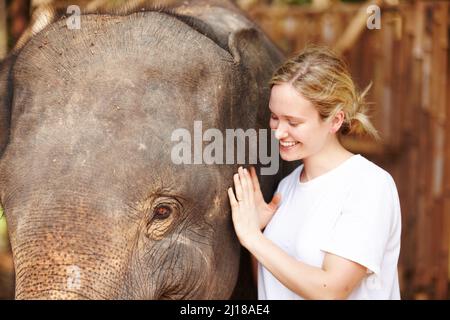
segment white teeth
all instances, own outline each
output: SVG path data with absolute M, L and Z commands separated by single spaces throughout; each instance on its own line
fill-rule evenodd
M 280 141 L 280 144 L 284 147 L 290 147 L 295 145 L 299 142 L 284 142 Z

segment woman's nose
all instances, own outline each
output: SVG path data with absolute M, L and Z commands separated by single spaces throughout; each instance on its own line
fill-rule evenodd
M 287 137 L 288 136 L 287 132 L 281 123 L 280 123 L 276 129 L 275 130 L 275 138 L 279 140 L 280 140 Z

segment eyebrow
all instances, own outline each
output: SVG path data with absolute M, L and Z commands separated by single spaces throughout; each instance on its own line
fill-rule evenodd
M 305 121 L 306 119 L 301 117 L 285 116 L 288 120 L 294 120 L 301 121 Z
M 302 117 L 297 117 L 286 115 L 281 115 L 280 117 L 286 118 L 286 119 L 290 120 L 305 121 L 306 119 Z M 270 110 L 271 113 L 274 114 L 275 114 L 274 112 Z

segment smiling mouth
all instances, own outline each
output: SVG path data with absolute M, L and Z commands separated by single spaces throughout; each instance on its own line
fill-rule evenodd
M 290 148 L 298 144 L 299 142 L 290 141 L 288 142 L 279 141 L 280 145 L 285 148 Z

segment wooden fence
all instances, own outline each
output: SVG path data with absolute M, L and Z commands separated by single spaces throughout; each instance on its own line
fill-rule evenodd
M 374 81 L 369 100 L 374 102 L 373 119 L 382 136 L 382 143 L 361 139 L 346 139 L 345 144 L 355 152 L 363 154 L 389 171 L 395 179 L 400 195 L 402 210 L 402 245 L 399 270 L 401 277 L 402 297 L 413 299 L 448 299 L 449 262 L 450 198 L 450 104 L 447 95 L 450 91 L 448 57 L 449 4 L 445 1 L 415 1 L 398 5 L 381 7 L 381 29 L 363 30 L 360 37 L 344 55 L 350 66 L 354 77 L 361 88 Z M 322 12 L 300 7 L 255 7 L 248 12 L 283 50 L 289 55 L 301 50 L 305 45 L 311 43 L 335 46 L 361 7 L 341 4 Z

